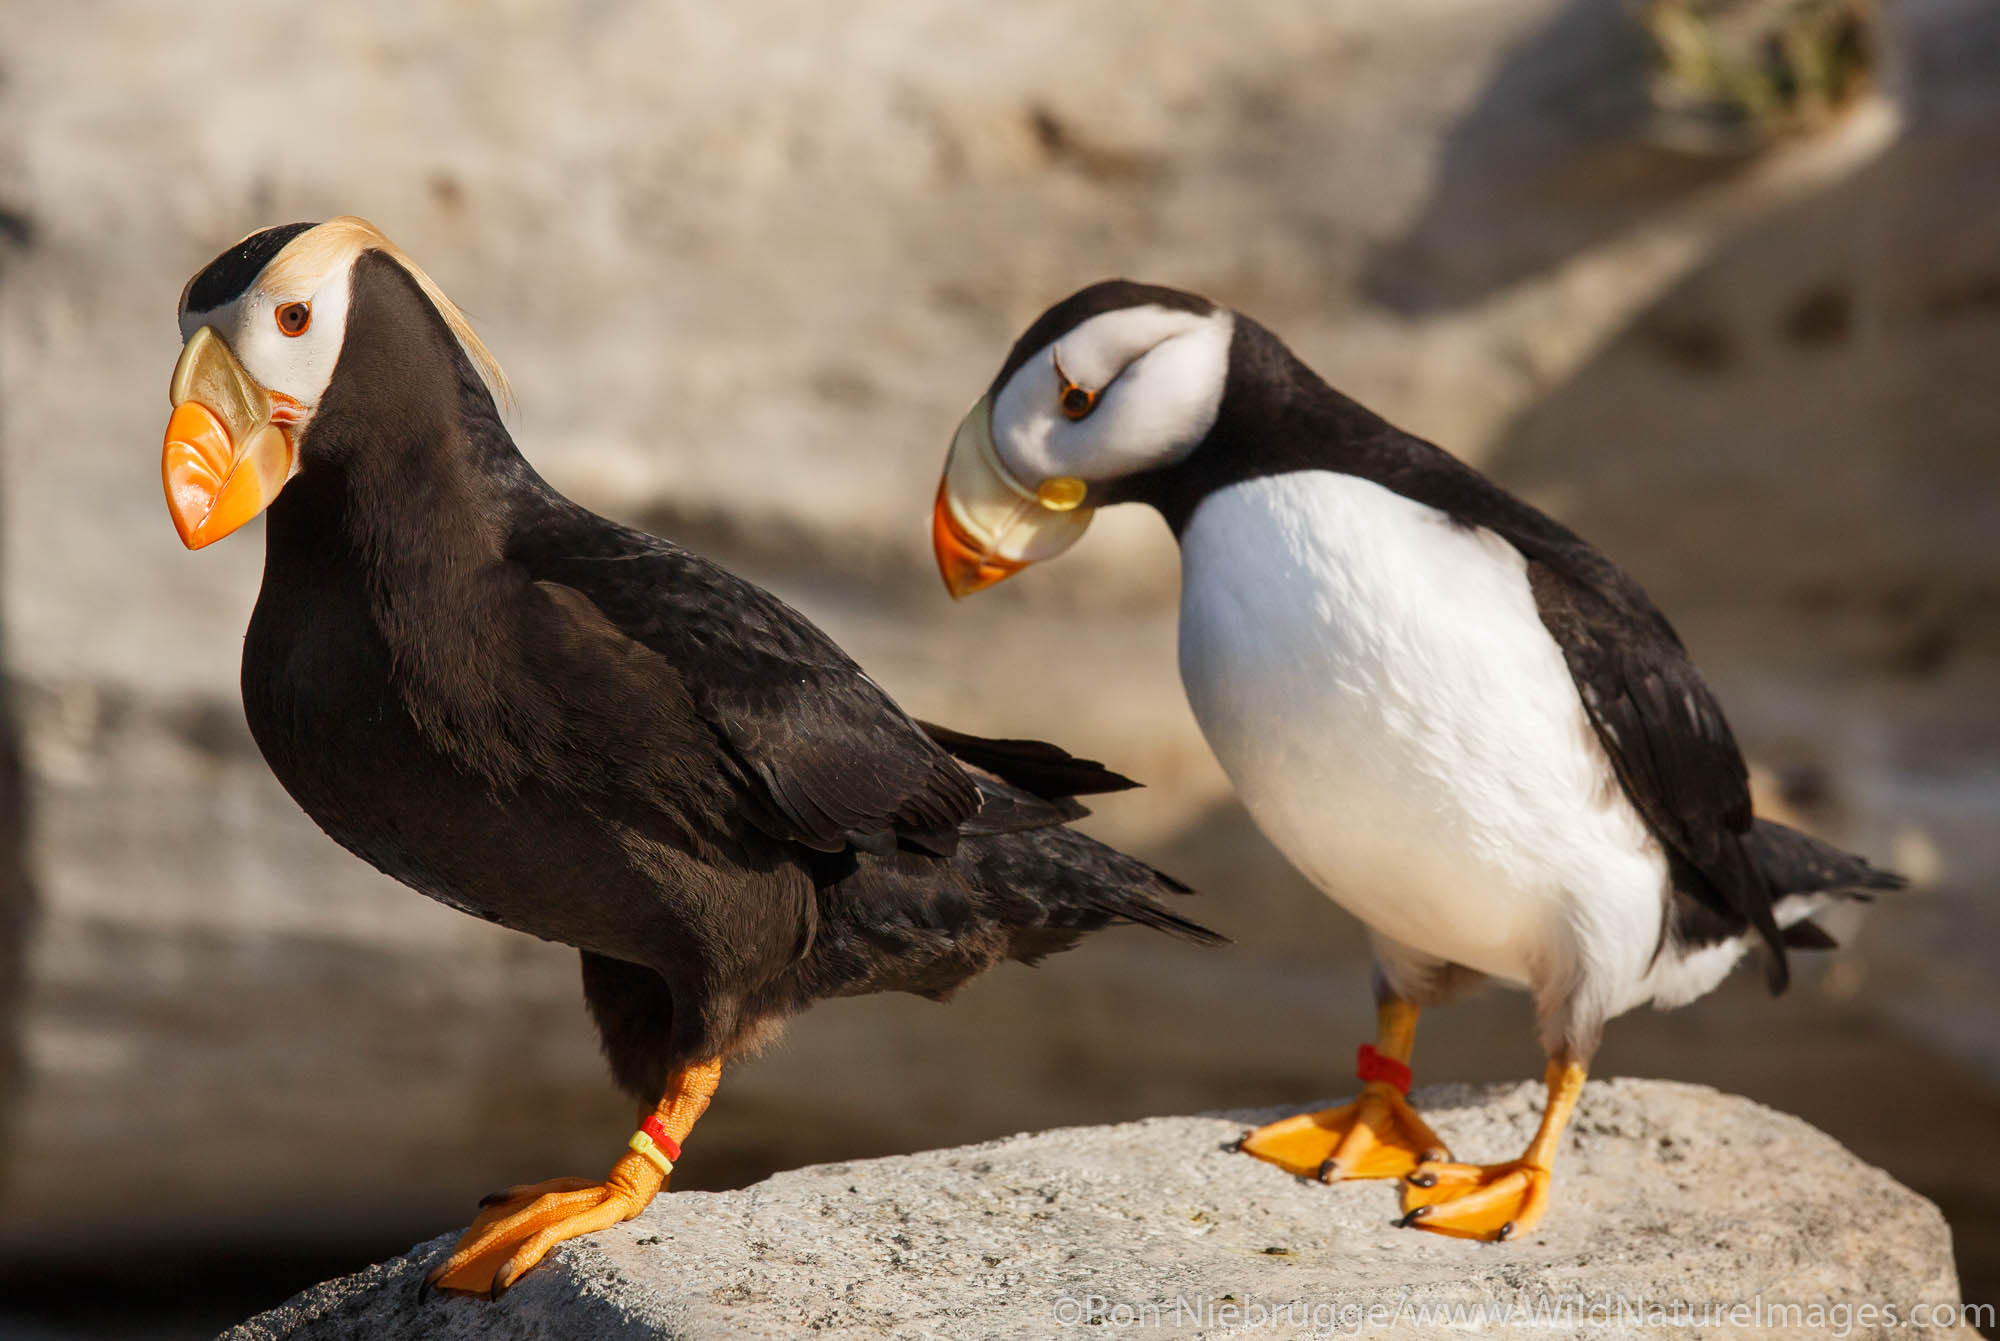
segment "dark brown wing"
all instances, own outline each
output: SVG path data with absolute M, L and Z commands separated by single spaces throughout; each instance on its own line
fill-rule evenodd
M 550 536 L 584 553 L 516 555 L 536 578 L 575 590 L 619 630 L 657 655 L 680 681 L 738 769 L 745 816 L 773 836 L 827 852 L 850 846 L 884 852 L 902 839 L 943 854 L 953 850 L 959 825 L 980 811 L 980 791 L 965 771 L 817 627 L 765 590 L 673 545 L 593 519 L 604 531 L 594 538 Z

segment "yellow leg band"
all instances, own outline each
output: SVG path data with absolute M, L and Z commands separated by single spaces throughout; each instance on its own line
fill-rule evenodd
M 671 1174 L 673 1163 L 645 1131 L 635 1131 L 628 1144 L 630 1148 L 652 1162 L 660 1171 L 663 1177 Z

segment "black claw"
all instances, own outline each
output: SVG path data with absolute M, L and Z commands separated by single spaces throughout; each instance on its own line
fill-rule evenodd
M 477 1204 L 481 1208 L 487 1208 L 504 1203 L 508 1198 L 507 1190 L 503 1190 L 490 1193 L 482 1197 Z
M 1496 1232 L 1496 1241 L 1505 1241 L 1514 1233 L 1516 1226 L 1512 1220 L 1503 1223 Z
M 1443 1148 L 1433 1147 L 1421 1153 L 1419 1159 L 1419 1163 L 1428 1163 L 1447 1162 L 1450 1157 L 1449 1152 Z
M 1408 1212 L 1397 1221 L 1398 1227 L 1412 1227 L 1419 1221 L 1427 1217 L 1432 1207 L 1427 1205 L 1414 1208 Z
M 1423 1188 L 1435 1187 L 1439 1179 L 1434 1173 L 1420 1172 L 1413 1172 L 1407 1176 L 1407 1181 L 1412 1185 Z
M 416 1295 L 417 1303 L 421 1306 L 426 1302 L 431 1293 L 439 1274 L 436 1270 L 425 1275 L 420 1282 Z
M 1329 1184 L 1337 1180 L 1340 1171 L 1337 1162 L 1334 1158 L 1330 1157 L 1319 1166 L 1316 1176 L 1320 1182 Z

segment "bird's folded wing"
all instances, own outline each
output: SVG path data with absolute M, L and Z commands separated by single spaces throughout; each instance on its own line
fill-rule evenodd
M 676 547 L 652 542 L 612 558 L 563 558 L 529 565 L 544 587 L 559 584 L 582 597 L 591 612 L 662 659 L 676 675 L 740 776 L 744 815 L 770 835 L 827 852 L 851 846 L 884 851 L 902 839 L 948 853 L 961 823 L 980 809 L 980 793 L 963 769 L 818 628 L 768 592 Z
M 1610 583 L 1593 562 L 1544 551 L 1545 558 L 1530 554 L 1528 576 L 1541 619 L 1560 648 L 1587 713 L 1629 799 L 1667 851 L 1687 894 L 1744 919 L 1774 947 L 1769 963 L 1774 989 L 1787 976 L 1767 882 L 1759 875 L 1743 845 L 1753 821 L 1746 765 L 1721 709 L 1666 620 L 1628 578 Z
M 1417 444 L 1413 462 L 1384 483 L 1409 497 L 1445 510 L 1462 524 L 1481 526 L 1502 537 L 1527 560 L 1527 575 L 1541 621 L 1560 648 L 1584 707 L 1627 797 L 1666 851 L 1678 887 L 1717 911 L 1744 919 L 1771 947 L 1766 969 L 1774 990 L 1783 988 L 1788 972 L 1768 886 L 1744 848 L 1753 820 L 1746 765 L 1725 716 L 1667 619 L 1634 580 L 1567 528 L 1431 445 L 1399 435 L 1398 442 Z

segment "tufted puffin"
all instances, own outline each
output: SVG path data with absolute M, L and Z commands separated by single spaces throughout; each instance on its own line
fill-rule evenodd
M 1434 445 L 1403 432 L 1327 385 L 1265 327 L 1208 299 L 1171 289 L 1114 280 L 1080 290 L 1032 323 L 956 433 L 934 508 L 933 542 L 948 589 L 962 597 L 1073 546 L 1098 506 L 1141 501 L 1165 517 L 1182 556 L 1178 663 L 1199 726 L 1257 824 L 1307 878 L 1370 928 L 1378 1010 L 1376 1043 L 1361 1047 L 1357 1101 L 1254 1130 L 1241 1148 L 1303 1176 L 1402 1179 L 1403 1224 L 1461 1237 L 1504 1239 L 1531 1231 L 1546 1209 L 1554 1157 L 1606 1020 L 1645 1002 L 1671 1007 L 1705 994 L 1755 945 L 1774 993 L 1788 982 L 1787 949 L 1833 945 L 1811 917 L 1832 901 L 1903 883 L 1859 858 L 1752 814 L 1745 765 L 1721 710 L 1668 621 L 1633 580 L 1578 536 Z M 1531 992 L 1547 1059 L 1544 1121 L 1522 1158 L 1487 1167 L 1458 1163 L 1405 1098 L 1418 1012 L 1487 979 Z
M 1166 906 L 1177 882 L 1064 826 L 1085 811 L 1073 798 L 1135 785 L 1098 765 L 1037 741 L 983 739 L 914 721 L 818 628 L 768 592 L 669 542 L 596 516 L 548 487 L 518 451 L 495 408 L 502 374 L 463 316 L 411 259 L 362 219 L 264 229 L 225 251 L 186 285 L 162 466 L 167 503 L 184 543 L 198 549 L 266 513 L 266 563 L 241 662 L 247 723 L 277 779 L 333 840 L 391 876 L 456 909 L 581 950 L 583 990 L 616 1083 L 640 1103 L 641 1126 L 605 1180 L 563 1179 L 497 1193 L 425 1285 L 498 1294 L 560 1242 L 636 1216 L 659 1191 L 728 1060 L 755 1048 L 788 1016 L 820 998 L 895 990 L 940 999 L 1001 958 L 1033 962 L 1108 924 L 1133 922 L 1206 942 L 1219 938 Z

